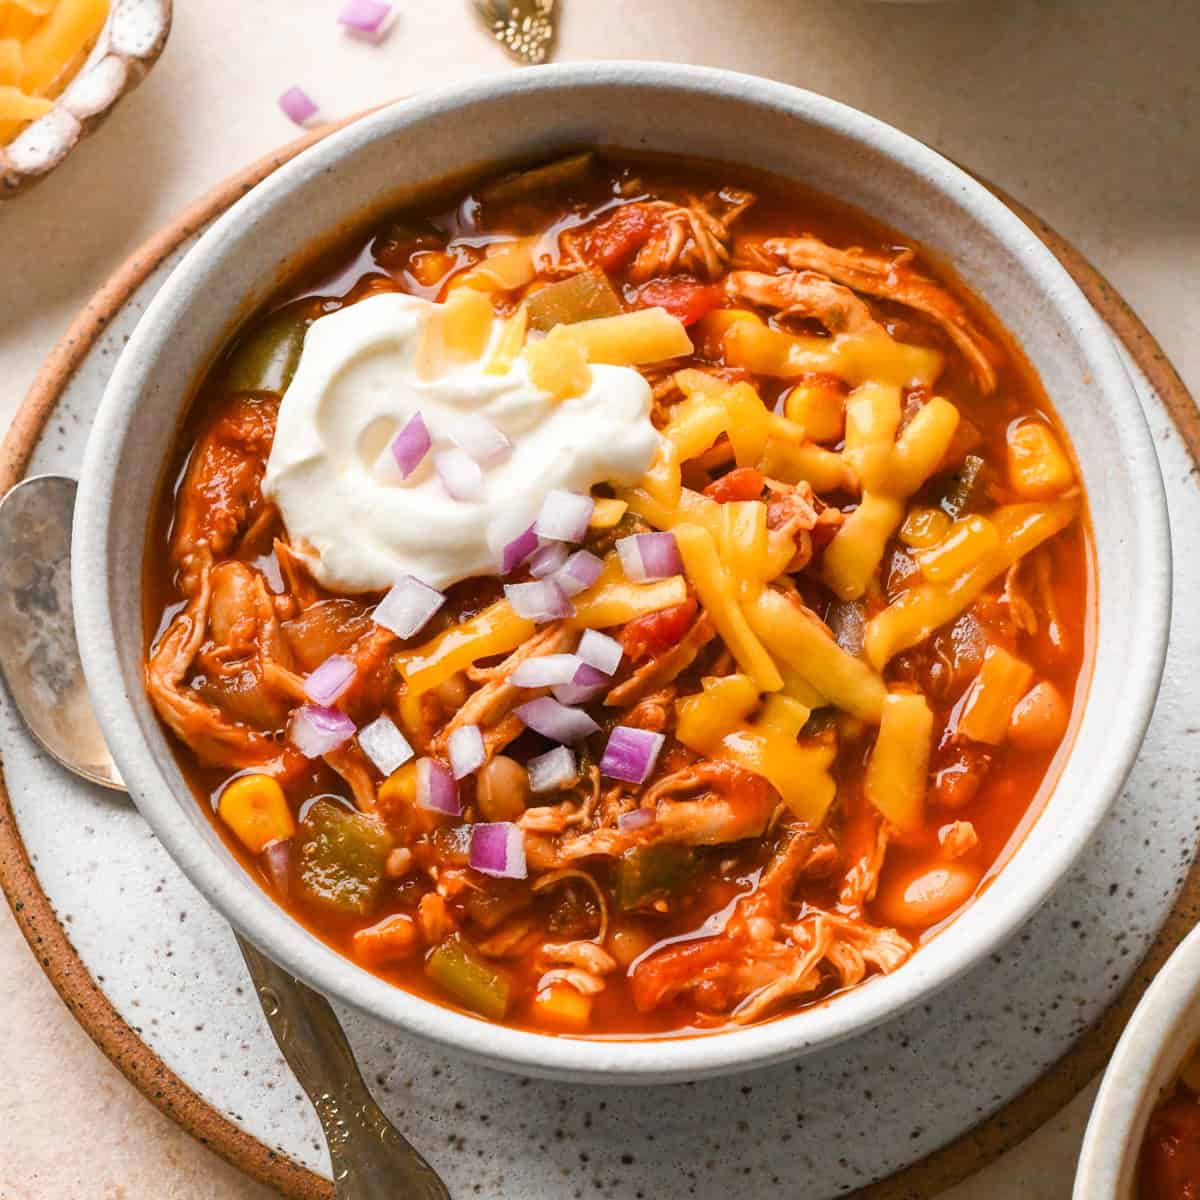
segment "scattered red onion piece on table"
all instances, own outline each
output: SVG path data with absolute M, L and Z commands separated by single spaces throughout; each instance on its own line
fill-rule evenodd
M 289 88 L 280 95 L 278 102 L 281 109 L 288 118 L 298 125 L 303 126 L 315 116 L 319 110 L 317 105 L 305 91 L 296 85 Z
M 633 582 L 645 582 L 663 579 L 682 573 L 682 563 L 673 534 L 668 532 L 656 532 L 629 536 L 618 540 L 615 545 L 625 574 Z
M 545 580 L 530 583 L 505 585 L 504 590 L 506 599 L 517 614 L 536 623 L 542 623 L 572 616 L 575 610 L 562 590 L 554 581 Z
M 345 714 L 335 709 L 314 705 L 304 705 L 296 709 L 289 727 L 289 737 L 293 744 L 309 759 L 316 759 L 339 747 L 355 734 L 355 725 Z
M 546 753 L 528 760 L 527 767 L 531 791 L 535 794 L 541 794 L 562 789 L 576 782 L 578 778 L 578 770 L 575 754 L 565 746 L 558 746 Z
M 512 822 L 476 823 L 472 828 L 469 858 L 470 866 L 484 874 L 499 878 L 523 879 L 527 877 L 526 857 L 523 831 Z
M 306 677 L 304 687 L 306 696 L 316 705 L 328 707 L 343 694 L 354 680 L 357 670 L 355 664 L 344 656 L 336 654 L 329 657 Z
M 439 762 L 431 758 L 417 759 L 416 770 L 416 804 L 422 808 L 447 815 L 456 816 L 461 814 L 461 804 L 459 800 L 457 786 L 449 770 Z
M 580 542 L 585 536 L 594 508 L 594 501 L 591 496 L 555 489 L 546 496 L 534 525 L 534 531 L 539 537 L 555 541 Z
M 392 5 L 378 0 L 346 0 L 338 14 L 338 20 L 351 34 L 377 43 L 385 35 L 393 10 Z
M 618 668 L 623 656 L 623 648 L 620 642 L 610 636 L 589 628 L 583 633 L 576 651 L 576 656 L 583 662 L 596 668 L 610 677 Z
M 514 711 L 526 726 L 552 740 L 567 745 L 575 743 L 599 731 L 599 726 L 587 713 L 578 709 L 567 707 L 550 697 L 541 697 L 517 707 Z
M 486 751 L 481 731 L 477 725 L 470 724 L 457 727 L 451 734 L 448 740 L 448 750 L 453 776 L 457 780 L 465 777 L 478 769 L 486 759 Z
M 360 729 L 358 735 L 359 746 L 380 772 L 387 777 L 413 757 L 414 751 L 396 724 L 385 714 Z
M 642 784 L 652 771 L 664 741 L 662 734 L 627 726 L 615 726 L 612 730 L 600 763 L 601 772 L 607 777 L 636 784 Z
M 457 501 L 466 502 L 482 500 L 484 493 L 482 473 L 478 463 L 461 449 L 454 447 L 434 454 L 434 467 L 448 494 Z
M 412 576 L 406 576 L 383 597 L 371 615 L 376 624 L 383 626 L 402 638 L 409 638 L 422 629 L 443 604 L 445 599 L 444 595 Z

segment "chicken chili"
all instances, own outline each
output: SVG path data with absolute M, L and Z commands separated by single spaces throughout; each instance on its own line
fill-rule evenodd
M 1168 1093 L 1150 1116 L 1141 1150 L 1138 1169 L 1137 1200 L 1193 1200 L 1200 1195 L 1200 1050 L 1194 1050 Z
M 1082 494 L 1066 440 L 1031 370 L 986 310 L 904 238 L 794 184 L 711 164 L 582 153 L 395 215 L 315 268 L 248 325 L 215 366 L 192 407 L 147 552 L 148 689 L 192 784 L 247 867 L 297 919 L 363 967 L 422 996 L 518 1027 L 573 1035 L 650 1036 L 746 1026 L 894 971 L 986 882 L 1048 786 L 1084 683 L 1092 583 Z

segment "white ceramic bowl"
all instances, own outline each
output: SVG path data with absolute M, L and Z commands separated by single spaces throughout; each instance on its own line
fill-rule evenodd
M 906 135 L 828 99 L 757 78 L 681 66 L 598 63 L 529 69 L 429 93 L 370 115 L 305 152 L 252 191 L 199 241 L 151 304 L 115 369 L 97 418 L 83 468 L 76 521 L 74 592 L 85 667 L 104 732 L 137 804 L 182 869 L 227 918 L 270 955 L 322 991 L 402 1028 L 497 1066 L 531 1074 L 616 1082 L 694 1079 L 786 1059 L 856 1034 L 944 987 L 1017 929 L 1047 897 L 1100 821 L 1134 761 L 1154 701 L 1164 656 L 1169 604 L 1170 556 L 1164 496 L 1152 442 L 1133 389 L 1100 321 L 1058 263 L 1015 216 L 958 168 Z M 826 1004 L 753 1028 L 699 1038 L 624 1042 L 555 1038 L 498 1027 L 424 1001 L 369 975 L 322 944 L 280 909 L 228 854 L 185 785 L 143 690 L 140 583 L 147 515 L 184 406 L 210 360 L 237 323 L 329 232 L 463 169 L 541 156 L 586 143 L 685 153 L 766 167 L 850 201 L 943 254 L 1016 335 L 1053 397 L 1074 443 L 1091 503 L 1098 562 L 1097 656 L 1090 703 L 1056 790 L 1013 860 L 966 914 L 899 970 Z
M 1134 1011 L 1107 1068 L 1090 1117 L 1077 1168 L 1073 1200 L 1135 1200 L 1136 1171 L 1145 1130 L 1152 1111 L 1169 1090 L 1190 1051 L 1200 1042 L 1200 928 L 1193 930 L 1170 957 Z

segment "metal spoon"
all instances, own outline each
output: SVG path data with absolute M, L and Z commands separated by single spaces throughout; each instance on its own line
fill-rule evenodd
M 0 501 L 0 668 L 32 736 L 65 768 L 104 787 L 124 789 L 95 720 L 81 667 L 72 614 L 70 579 L 71 529 L 76 490 L 74 479 L 46 474 L 22 481 Z M 344 1200 L 450 1200 L 448 1189 L 427 1162 L 382 1113 L 369 1093 L 335 1012 L 324 998 L 273 963 L 239 935 L 238 941 L 277 1045 L 316 1109 L 330 1151 L 336 1196 Z

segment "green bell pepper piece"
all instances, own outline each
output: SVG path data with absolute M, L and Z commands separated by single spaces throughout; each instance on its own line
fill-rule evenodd
M 288 305 L 269 315 L 237 343 L 229 359 L 226 371 L 226 382 L 229 390 L 235 392 L 267 391 L 282 395 L 286 390 L 297 369 L 310 320 L 311 306 L 307 301 Z
M 364 814 L 350 812 L 334 802 L 323 800 L 311 806 L 298 829 L 295 846 L 298 893 L 315 904 L 353 915 L 367 915 L 374 907 L 384 883 L 384 868 L 393 843 L 392 837 L 379 821 Z
M 688 880 L 696 868 L 696 854 L 691 848 L 673 843 L 660 843 L 652 845 L 632 848 L 626 852 L 617 863 L 613 891 L 619 908 L 625 911 L 643 907 L 674 895 Z
M 460 934 L 452 934 L 431 953 L 426 961 L 425 968 L 426 975 L 465 1007 L 493 1021 L 502 1020 L 507 1014 L 512 998 L 512 982 L 504 972 L 487 961 Z

